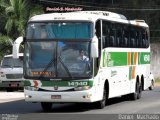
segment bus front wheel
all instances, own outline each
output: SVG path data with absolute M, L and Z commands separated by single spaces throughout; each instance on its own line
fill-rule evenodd
M 105 88 L 104 87 L 103 96 L 102 100 L 95 103 L 97 109 L 102 109 L 106 106 L 107 96 L 107 92 Z
M 52 103 L 46 102 L 41 102 L 41 106 L 43 110 L 47 112 L 47 111 L 51 111 L 52 107 Z

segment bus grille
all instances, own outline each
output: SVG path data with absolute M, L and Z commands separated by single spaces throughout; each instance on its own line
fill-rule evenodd
M 23 77 L 23 74 L 6 74 L 6 78 L 9 79 L 18 79 Z

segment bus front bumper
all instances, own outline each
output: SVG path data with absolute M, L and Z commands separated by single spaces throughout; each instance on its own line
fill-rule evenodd
M 93 95 L 91 91 L 91 90 L 78 91 L 62 92 L 48 92 L 36 91 L 32 91 L 24 89 L 25 97 L 25 101 L 30 102 L 49 102 L 62 103 L 73 102 L 71 103 L 82 102 L 94 102 Z

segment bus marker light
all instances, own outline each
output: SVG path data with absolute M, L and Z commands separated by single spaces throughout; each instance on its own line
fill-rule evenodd
M 32 96 L 30 95 L 25 95 L 25 98 L 32 98 Z

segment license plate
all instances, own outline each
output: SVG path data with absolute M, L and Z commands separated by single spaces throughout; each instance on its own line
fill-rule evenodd
M 12 87 L 17 87 L 17 84 L 16 83 L 12 83 L 11 86 Z
M 51 99 L 61 99 L 61 95 L 51 95 Z

